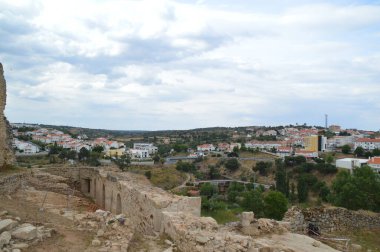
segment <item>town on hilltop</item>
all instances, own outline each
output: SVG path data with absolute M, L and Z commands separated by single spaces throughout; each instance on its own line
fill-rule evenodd
M 85 134 L 77 135 L 52 128 L 47 128 L 36 125 L 17 123 L 12 123 L 13 147 L 18 155 L 28 155 L 48 153 L 52 148 L 57 147 L 73 152 L 72 157 L 83 149 L 87 151 L 98 150 L 103 153 L 104 157 L 113 158 L 126 155 L 137 162 L 143 162 L 147 164 L 157 158 L 159 153 L 166 158 L 177 151 L 184 154 L 184 159 L 195 159 L 209 155 L 232 156 L 241 150 L 267 153 L 281 158 L 293 156 L 302 156 L 308 159 L 317 158 L 324 153 L 332 153 L 337 151 L 346 154 L 353 153 L 356 157 L 347 157 L 336 160 L 336 167 L 352 170 L 353 168 L 367 164 L 380 174 L 380 136 L 379 132 L 351 129 L 343 129 L 338 125 L 331 125 L 327 129 L 320 127 L 287 126 L 271 127 L 249 127 L 234 129 L 225 128 L 222 133 L 213 133 L 216 137 L 212 140 L 212 135 L 197 144 L 187 145 L 186 141 L 194 138 L 191 130 L 182 132 L 178 136 L 177 132 L 157 132 L 157 136 L 150 138 L 153 142 L 129 142 L 130 148 L 123 142 L 110 139 L 105 136 L 91 139 Z M 225 134 L 224 139 L 220 139 L 218 134 Z M 150 131 L 150 136 L 156 133 Z M 160 145 L 160 149 L 155 144 Z
M 223 251 L 229 245 L 233 251 L 280 251 L 285 248 L 291 251 L 362 251 L 379 247 L 378 232 L 380 225 L 380 132 L 352 129 L 344 129 L 337 125 L 326 127 L 299 125 L 293 125 L 272 127 L 256 126 L 228 128 L 220 127 L 185 130 L 149 131 L 119 131 L 21 123 L 11 123 L 12 145 L 16 158 L 15 166 L 28 174 L 24 182 L 31 187 L 22 187 L 23 193 L 32 194 L 36 193 L 34 188 L 63 193 L 54 195 L 68 206 L 61 211 L 64 217 L 71 213 L 79 228 L 86 227 L 91 231 L 98 230 L 89 247 L 90 251 L 100 246 L 105 251 L 110 251 L 111 244 L 120 244 L 120 251 L 142 251 L 140 244 L 152 251 L 164 251 L 165 245 L 169 251 Z M 81 219 L 70 210 L 70 198 L 78 193 L 94 200 L 94 210 Z M 171 241 L 160 242 L 151 238 L 134 238 L 132 228 L 140 233 L 158 232 L 170 236 Z M 87 227 L 93 219 L 106 223 L 106 227 Z M 47 196 L 40 194 L 36 203 L 45 202 Z M 368 242 L 364 243 L 360 232 L 364 232 Z M 2 182 L 0 177 L 0 183 L 6 184 L 13 179 L 6 179 Z M 62 187 L 62 180 L 71 185 Z M 79 198 L 80 204 L 90 204 Z M 60 207 L 51 203 L 53 210 Z M 117 236 L 112 236 L 116 231 L 121 233 Z

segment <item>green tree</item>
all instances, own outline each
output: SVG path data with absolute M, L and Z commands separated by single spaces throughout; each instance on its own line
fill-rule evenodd
M 334 159 L 334 157 L 330 154 L 329 154 L 325 156 L 325 161 L 328 165 L 329 164 L 333 163 Z
M 297 184 L 297 193 L 298 199 L 300 203 L 305 202 L 307 200 L 308 196 L 309 189 L 307 181 L 305 177 L 301 175 L 301 176 L 298 177 Z
M 153 157 L 154 158 L 152 158 L 155 164 L 159 163 L 160 159 L 160 157 L 157 152 Z
M 259 171 L 259 174 L 263 176 L 265 176 L 269 173 L 268 172 L 272 165 L 272 164 L 273 163 L 269 162 L 260 161 L 256 163 L 255 170 Z
M 380 211 L 380 194 L 378 193 L 380 190 L 380 179 L 378 175 L 368 166 L 363 167 L 354 169 L 353 174 L 343 171 L 338 174 L 333 182 L 332 187 L 332 193 L 331 197 L 334 204 L 338 206 L 344 207 L 352 210 L 356 210 L 360 209 L 373 211 L 378 212 Z
M 214 165 L 210 165 L 208 166 L 209 170 L 209 174 L 208 172 L 209 179 L 216 179 L 220 177 L 220 173 L 218 168 Z
M 78 154 L 78 158 L 80 161 L 84 161 L 90 157 L 90 151 L 84 147 L 82 147 L 79 152 Z
M 358 157 L 363 157 L 364 156 L 364 152 L 365 152 L 363 148 L 360 146 L 359 146 L 354 150 L 354 154 Z
M 97 152 L 100 153 L 104 151 L 104 147 L 99 145 L 96 145 L 92 150 L 93 152 Z
M 252 211 L 256 214 L 255 215 L 256 218 L 260 218 L 264 217 L 264 203 L 263 194 L 261 190 L 260 189 L 257 189 L 253 190 L 247 191 L 242 194 L 243 199 L 241 204 L 243 208 L 247 211 Z
M 120 170 L 125 171 L 127 170 L 130 165 L 131 161 L 131 159 L 129 155 L 124 154 L 122 155 L 121 156 L 114 159 L 115 164 L 119 167 Z
M 295 184 L 292 182 L 290 186 L 290 194 L 289 198 L 292 203 L 293 203 L 295 202 L 297 197 L 296 198 L 295 188 Z
M 284 194 L 284 195 L 288 195 L 287 177 L 287 175 L 285 169 L 282 164 L 282 162 L 279 164 L 277 164 L 275 179 L 276 183 L 276 190 Z
M 64 149 L 60 146 L 58 146 L 56 142 L 54 144 L 50 146 L 48 155 L 60 154 L 59 153 Z
M 179 161 L 178 161 L 176 165 L 176 169 L 179 171 L 194 173 L 196 170 L 194 163 L 184 162 L 181 160 Z
M 235 158 L 231 158 L 230 160 L 229 158 L 225 164 L 225 166 L 228 170 L 233 171 L 237 170 L 240 166 L 240 165 L 239 161 Z
M 236 197 L 241 195 L 241 191 L 242 193 L 245 189 L 244 185 L 240 183 L 235 182 L 231 182 L 227 191 L 227 197 L 230 202 L 236 202 Z
M 207 182 L 207 183 L 202 184 L 200 188 L 200 195 L 205 196 L 208 198 L 209 198 L 218 193 L 218 188 L 216 186 L 212 184 Z
M 380 156 L 380 150 L 377 148 L 376 148 L 372 151 L 372 155 L 375 156 Z
M 349 154 L 351 151 L 351 147 L 350 146 L 346 144 L 347 145 L 343 145 L 341 149 L 342 151 L 342 153 L 347 154 Z
M 284 215 L 287 210 L 287 207 L 288 203 L 286 198 L 284 194 L 280 192 L 274 191 L 270 191 L 264 198 L 265 208 L 264 212 L 266 217 L 278 220 L 282 220 L 282 219 Z

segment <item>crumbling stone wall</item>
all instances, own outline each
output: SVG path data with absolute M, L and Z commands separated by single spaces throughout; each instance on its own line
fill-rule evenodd
M 242 228 L 231 228 L 219 226 L 213 218 L 207 217 L 200 217 L 201 201 L 200 197 L 188 197 L 173 195 L 161 189 L 142 182 L 132 175 L 103 169 L 81 167 L 83 168 L 74 168 L 46 169 L 46 171 L 80 181 L 82 193 L 94 199 L 98 206 L 103 209 L 117 214 L 121 213 L 125 214 L 135 231 L 145 234 L 165 234 L 176 244 L 179 250 L 184 252 L 233 251 L 250 252 L 273 251 L 305 251 L 294 247 L 290 250 L 286 245 L 274 243 L 270 245 L 266 239 L 257 240 L 254 235 L 249 233 L 254 229 L 260 230 L 259 235 L 263 233 L 281 233 L 286 231 L 286 225 L 272 220 L 258 220 L 257 224 L 252 218 L 254 213 L 243 215 L 248 217 L 246 233 L 242 232 Z M 310 242 L 310 247 L 307 251 L 336 251 L 328 248 L 313 247 Z
M 319 207 L 303 209 L 292 207 L 285 215 L 284 220 L 291 222 L 291 231 L 302 232 L 305 230 L 309 223 L 315 223 L 322 231 L 327 232 L 359 229 L 365 229 L 380 228 L 380 214 L 364 211 L 352 211 L 344 208 L 334 207 Z
M 0 168 L 5 167 L 3 166 L 11 165 L 14 161 L 14 154 L 12 149 L 11 130 L 9 123 L 6 118 L 4 114 L 4 111 L 6 103 L 6 82 L 4 77 L 4 73 L 2 64 L 0 62 Z

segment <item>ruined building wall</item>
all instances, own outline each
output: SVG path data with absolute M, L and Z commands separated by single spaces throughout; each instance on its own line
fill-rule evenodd
M 0 168 L 12 164 L 14 161 L 14 154 L 12 149 L 11 130 L 9 123 L 6 118 L 4 114 L 4 111 L 6 103 L 6 82 L 4 77 L 4 73 L 2 64 L 0 62 Z
M 249 235 L 220 227 L 213 218 L 207 217 L 200 217 L 201 203 L 200 197 L 189 197 L 173 195 L 161 189 L 145 183 L 132 175 L 127 173 L 109 171 L 99 168 L 72 167 L 70 168 L 49 168 L 45 171 L 47 172 L 73 179 L 80 183 L 80 190 L 87 196 L 93 198 L 96 203 L 100 208 L 110 211 L 115 214 L 125 214 L 135 231 L 145 234 L 165 234 L 177 245 L 180 251 L 186 252 L 227 251 L 255 252 L 264 251 L 305 251 L 303 250 L 286 250 L 288 247 L 281 245 L 270 245 L 266 242 L 260 241 Z M 314 251 L 336 251 L 334 250 L 312 247 Z

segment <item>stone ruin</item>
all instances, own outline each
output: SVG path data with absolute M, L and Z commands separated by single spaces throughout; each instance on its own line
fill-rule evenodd
M 342 231 L 362 229 L 376 229 L 376 230 L 380 229 L 380 213 L 377 213 L 360 210 L 358 211 L 354 211 L 338 207 L 316 207 L 303 209 L 294 206 L 285 213 L 284 220 L 290 223 L 290 230 L 293 232 L 305 233 L 306 229 L 310 223 L 314 224 L 324 232 L 328 233 L 336 231 Z
M 13 164 L 14 160 L 14 154 L 12 148 L 11 130 L 10 125 L 6 118 L 4 114 L 4 110 L 6 105 L 6 82 L 4 77 L 4 73 L 2 64 L 0 62 L 0 169 L 9 165 Z
M 124 214 L 135 231 L 145 235 L 165 235 L 175 244 L 179 251 L 187 252 L 230 251 L 246 251 L 250 252 L 269 251 L 337 251 L 305 235 L 289 233 L 290 223 L 264 219 L 255 219 L 253 213 L 242 213 L 242 222 L 224 226 L 219 225 L 212 217 L 200 217 L 201 203 L 201 197 L 190 197 L 173 195 L 159 188 L 138 181 L 127 173 L 112 171 L 100 168 L 69 167 L 71 168 L 49 168 L 45 171 L 57 176 L 65 177 L 76 182 L 82 193 L 86 196 L 92 198 L 100 208 L 113 214 Z

